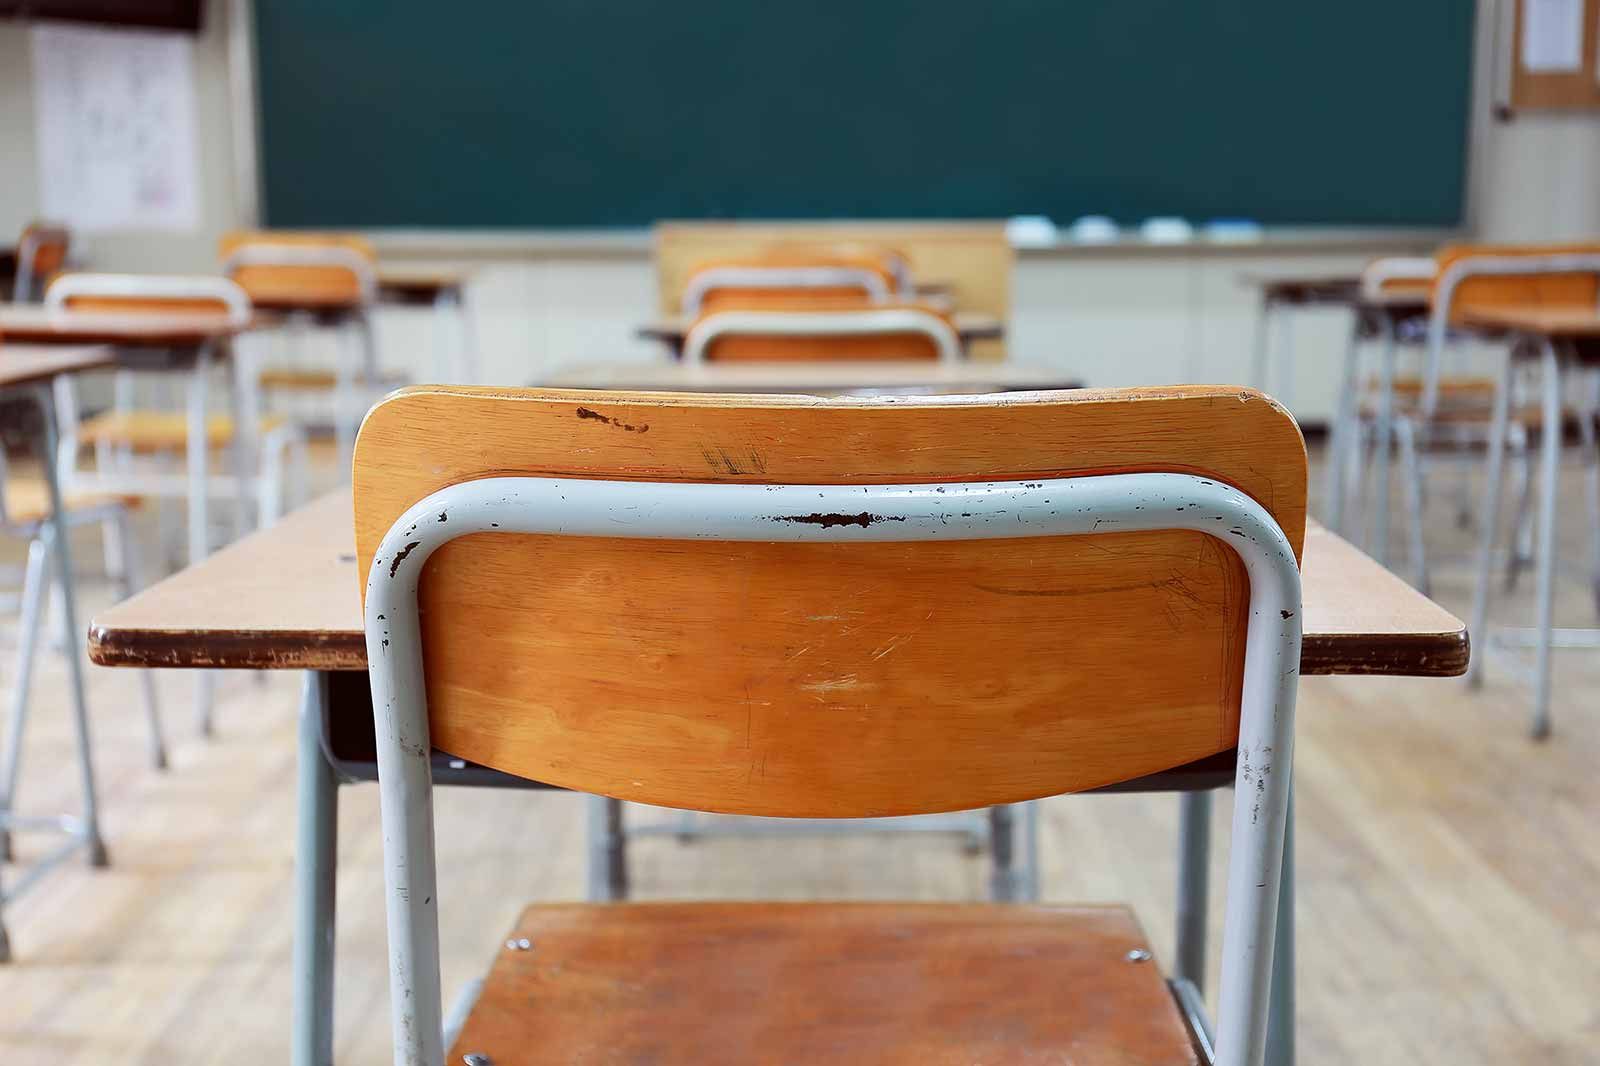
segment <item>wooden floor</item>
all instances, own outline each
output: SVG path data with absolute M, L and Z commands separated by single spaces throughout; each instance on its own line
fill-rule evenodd
M 1303 1064 L 1600 1064 L 1600 655 L 1558 652 L 1556 736 L 1544 744 L 1526 740 L 1526 694 L 1500 669 L 1477 694 L 1455 681 L 1307 678 L 1302 689 L 1298 767 L 1300 847 L 1300 1026 Z M 195 738 L 186 675 L 166 673 L 159 680 L 175 752 L 167 774 L 148 770 L 134 675 L 93 668 L 90 691 L 111 869 L 93 872 L 76 863 L 58 872 L 7 912 L 17 961 L 0 970 L 0 1063 L 284 1063 L 288 1051 L 296 676 L 222 676 L 215 739 Z M 953 838 L 872 836 L 803 840 L 642 840 L 633 846 L 636 895 L 646 898 L 981 898 L 985 860 L 966 856 Z M 437 804 L 446 989 L 482 972 L 524 901 L 578 899 L 582 892 L 582 801 L 572 796 L 444 790 Z M 1171 955 L 1176 805 L 1171 797 L 1065 797 L 1045 803 L 1043 851 L 1047 900 L 1134 902 L 1161 956 Z M 365 785 L 345 790 L 340 823 L 337 1050 L 342 1063 L 386 1063 L 387 1003 L 376 790 Z M 40 813 L 74 804 L 63 666 L 54 655 L 45 660 L 23 783 L 24 807 Z M 1563 581 L 1558 624 L 1591 624 L 1577 470 L 1569 470 L 1564 552 L 1574 569 Z M 1466 548 L 1443 491 L 1433 502 L 1435 548 L 1447 555 Z M 1442 561 L 1437 594 L 1464 614 L 1471 590 L 1465 565 Z M 15 630 L 9 608 L 0 622 L 1 689 L 10 690 Z M 1217 889 L 1230 802 L 1217 803 Z M 80 547 L 80 568 L 99 569 L 92 539 Z M 103 582 L 85 581 L 89 606 L 107 601 Z M 1528 579 L 1508 613 L 1530 615 Z M 46 839 L 22 837 L 22 857 L 38 856 Z M 18 559 L 14 546 L 0 545 L 0 565 Z

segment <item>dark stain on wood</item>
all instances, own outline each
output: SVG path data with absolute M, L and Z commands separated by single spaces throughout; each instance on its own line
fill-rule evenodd
M 605 425 L 614 426 L 628 432 L 647 433 L 650 427 L 647 423 L 637 426 L 602 414 L 586 407 L 577 407 L 576 412 L 576 417 L 582 420 L 593 420 Z

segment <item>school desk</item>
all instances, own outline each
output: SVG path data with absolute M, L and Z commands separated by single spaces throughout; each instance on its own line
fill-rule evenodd
M 90 625 L 90 657 L 101 666 L 291 669 L 306 671 L 299 735 L 300 755 L 295 978 L 295 1063 L 331 1062 L 335 845 L 338 785 L 372 778 L 372 719 L 354 542 L 351 494 L 347 489 L 335 492 L 98 615 Z M 1304 546 L 1302 673 L 1454 677 L 1467 669 L 1468 639 L 1464 624 L 1339 538 L 1311 521 Z M 1191 946 L 1179 966 L 1197 975 L 1203 969 L 1205 849 L 1186 860 L 1180 906 L 1181 941 Z M 1181 767 L 1150 788 L 1185 791 L 1183 817 L 1187 825 L 1207 825 L 1211 790 L 1234 779 L 1231 758 L 1226 766 Z M 624 881 L 614 831 L 591 854 L 591 894 L 604 895 Z M 435 781 L 444 784 L 491 784 L 500 774 L 436 755 Z M 1288 903 L 1280 931 L 1283 1013 L 1292 1018 L 1293 944 Z M 1285 897 L 1293 890 L 1286 862 Z
M 0 809 L 0 823 L 7 829 L 43 829 L 66 833 L 68 841 L 51 851 L 0 893 L 0 901 L 11 901 L 53 867 L 82 848 L 92 865 L 105 866 L 107 858 L 99 827 L 82 662 L 78 652 L 80 633 L 76 618 L 74 575 L 56 463 L 57 430 L 51 383 L 59 375 L 99 369 L 113 365 L 113 353 L 108 347 L 75 345 L 38 346 L 0 341 L 0 424 L 9 427 L 32 426 L 34 450 L 43 471 L 50 508 L 49 518 L 61 605 L 62 640 L 65 647 L 77 747 L 76 754 L 82 792 L 82 813 L 21 820 L 10 810 Z M 0 919 L 0 962 L 10 960 L 10 947 L 4 924 Z
M 434 373 L 436 379 L 475 384 L 477 377 L 475 334 L 471 315 L 465 303 L 465 293 L 472 274 L 468 270 L 438 267 L 386 266 L 380 263 L 377 272 L 377 294 L 380 305 L 395 306 L 431 307 L 434 313 L 433 329 Z M 444 325 L 447 320 L 455 325 L 454 356 L 446 354 L 451 350 L 443 343 Z

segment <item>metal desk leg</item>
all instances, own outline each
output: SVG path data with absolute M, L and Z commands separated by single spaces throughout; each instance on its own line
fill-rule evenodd
M 1273 301 L 1263 293 L 1256 323 L 1254 340 L 1252 374 L 1251 382 L 1254 387 L 1263 391 L 1267 390 L 1268 361 L 1270 330 L 1270 322 L 1274 309 Z
M 1193 791 L 1180 794 L 1180 850 L 1176 916 L 1176 945 L 1173 976 L 1191 981 L 1197 992 L 1203 993 L 1206 964 L 1211 813 L 1213 797 L 1210 791 Z
M 989 841 L 991 857 L 991 898 L 998 902 L 1015 902 L 1019 896 L 1016 882 L 1014 856 L 1014 809 L 1009 804 L 988 808 L 990 830 Z
M 1285 828 L 1273 967 L 1270 988 L 1270 1005 L 1265 1060 L 1266 1066 L 1294 1066 L 1296 1055 L 1295 1022 L 1295 992 L 1296 970 L 1295 943 L 1295 881 L 1294 798 L 1291 786 Z
M 305 672 L 297 738 L 298 762 L 298 799 L 296 849 L 291 1063 L 295 1066 L 329 1066 L 332 1061 L 338 779 L 326 759 L 321 742 L 323 720 L 327 710 L 327 677 L 318 671 Z
M 1556 532 L 1558 479 L 1562 439 L 1562 365 L 1552 344 L 1546 339 L 1541 346 L 1542 390 L 1543 404 L 1541 489 L 1537 587 L 1537 613 L 1538 643 L 1536 653 L 1536 687 L 1531 734 L 1534 739 L 1545 739 L 1550 733 L 1552 622 L 1557 543 Z
M 1390 523 L 1391 455 L 1393 424 L 1394 385 L 1397 341 L 1393 320 L 1385 313 L 1380 318 L 1383 341 L 1383 353 L 1381 366 L 1379 405 L 1375 428 L 1374 453 L 1376 477 L 1372 555 L 1381 565 L 1388 566 Z
M 1328 528 L 1343 535 L 1346 484 L 1348 480 L 1347 469 L 1352 453 L 1351 435 L 1360 432 L 1356 410 L 1359 368 L 1359 348 L 1362 319 L 1360 311 L 1353 310 L 1349 337 L 1342 366 L 1336 415 L 1329 438 L 1326 487 Z
M 627 899 L 628 883 L 625 852 L 626 841 L 621 801 L 598 795 L 586 796 L 588 816 L 587 830 L 589 854 L 587 896 L 591 902 L 612 902 Z
M 1487 618 L 1491 588 L 1492 557 L 1499 521 L 1511 392 L 1515 386 L 1515 351 L 1508 353 L 1494 399 L 1483 502 L 1479 514 L 1479 542 L 1475 591 L 1468 633 L 1477 647 L 1468 664 L 1467 681 L 1474 688 L 1482 685 L 1487 646 Z
M 44 470 L 51 512 L 50 524 L 54 530 L 53 555 L 57 572 L 57 586 L 62 594 L 62 636 L 68 668 L 84 812 L 83 835 L 90 865 L 104 868 L 108 861 L 98 822 L 98 809 L 86 704 L 81 638 L 76 613 L 76 596 L 69 541 L 56 460 L 58 441 L 52 394 L 50 388 L 41 388 L 37 395 L 43 418 L 40 457 Z
M 208 502 L 207 393 L 211 356 L 210 345 L 202 345 L 197 352 L 187 389 L 186 460 L 188 479 L 188 564 L 193 566 L 208 554 Z M 195 709 L 198 731 L 201 736 L 209 736 L 212 730 L 212 707 L 215 678 L 207 671 L 198 675 L 195 682 Z

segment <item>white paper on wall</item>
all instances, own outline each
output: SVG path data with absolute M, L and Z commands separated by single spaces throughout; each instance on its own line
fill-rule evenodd
M 192 39 L 181 33 L 36 24 L 32 29 L 35 114 L 42 215 L 86 232 L 126 229 L 193 230 L 199 222 Z
M 1582 66 L 1583 0 L 1523 0 L 1521 35 L 1521 65 L 1527 72 L 1545 73 L 1580 70 Z

